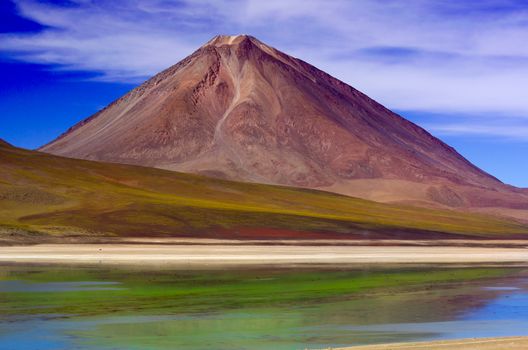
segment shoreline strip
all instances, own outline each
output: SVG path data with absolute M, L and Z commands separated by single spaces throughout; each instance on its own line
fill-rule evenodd
M 132 263 L 181 264 L 201 265 L 206 264 L 272 265 L 289 264 L 395 264 L 456 263 L 528 263 L 528 248 L 472 247 L 445 246 L 441 247 L 421 246 L 341 246 L 335 245 L 325 246 L 267 245 L 170 245 L 148 244 L 39 244 L 28 246 L 12 246 L 0 247 L 0 262 L 91 263 L 99 263 L 128 264 Z

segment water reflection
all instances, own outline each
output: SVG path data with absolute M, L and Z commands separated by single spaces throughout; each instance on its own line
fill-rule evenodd
M 2 275 L 8 279 L 0 282 L 0 349 L 175 349 L 285 349 L 322 348 L 386 342 L 475 337 L 528 335 L 528 284 L 523 269 L 510 270 L 504 275 L 493 270 L 478 270 L 422 268 L 401 271 L 385 270 L 351 270 L 299 271 L 295 270 L 251 271 L 163 271 L 107 270 L 99 268 L 82 268 L 60 269 L 53 267 L 17 267 L 3 267 Z M 419 282 L 422 275 L 453 279 L 441 283 Z M 378 288 L 378 284 L 391 287 Z
M 0 293 L 11 292 L 60 292 L 106 290 L 117 290 L 121 288 L 113 287 L 121 284 L 118 282 L 86 281 L 68 282 L 58 282 L 38 283 L 16 280 L 10 281 L 0 281 Z

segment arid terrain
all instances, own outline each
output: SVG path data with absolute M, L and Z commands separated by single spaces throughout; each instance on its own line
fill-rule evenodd
M 522 350 L 528 348 L 528 337 L 511 337 L 507 338 L 495 338 L 473 339 L 459 340 L 441 341 L 414 343 L 403 343 L 382 345 L 362 346 L 346 348 L 332 349 L 333 350 L 495 350 L 499 349 L 508 350 Z
M 148 166 L 233 180 L 319 189 L 380 202 L 408 204 L 431 207 L 478 211 L 528 220 L 528 191 L 506 185 L 473 165 L 453 149 L 421 128 L 389 110 L 352 87 L 306 63 L 277 50 L 250 36 L 216 36 L 182 61 L 155 76 L 96 114 L 74 126 L 57 139 L 42 147 L 41 151 L 69 157 Z
M 421 208 L 405 205 L 389 205 L 327 192 L 268 185 L 235 182 L 151 168 L 71 159 L 16 148 L 4 143 L 0 145 L 0 241 L 4 244 L 77 241 L 122 237 L 140 237 L 163 238 L 174 237 L 257 240 L 292 239 L 304 240 L 311 239 L 356 240 L 388 239 L 392 240 L 479 239 L 522 239 L 527 237 L 528 225 L 522 222 L 493 216 L 441 209 Z
M 0 247 L 0 261 L 8 262 L 55 263 L 94 263 L 117 264 L 151 264 L 196 266 L 249 265 L 320 265 L 371 264 L 410 264 L 517 263 L 525 263 L 528 259 L 528 248 L 524 246 L 513 248 L 478 247 L 370 246 L 349 246 L 335 245 L 317 246 L 295 245 L 248 245 L 242 244 L 234 245 L 221 243 L 216 245 L 204 244 L 168 244 L 164 245 L 148 244 L 47 244 L 24 246 Z

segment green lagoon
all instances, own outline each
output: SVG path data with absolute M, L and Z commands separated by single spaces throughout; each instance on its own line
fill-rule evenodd
M 312 349 L 386 342 L 492 336 L 528 335 L 528 269 L 517 267 L 337 267 L 233 268 L 225 270 L 216 269 L 154 268 L 103 266 L 57 266 L 9 264 L 0 266 L 0 349 L 224 349 Z

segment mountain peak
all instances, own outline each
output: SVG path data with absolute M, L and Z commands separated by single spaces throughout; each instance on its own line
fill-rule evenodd
M 142 165 L 236 180 L 314 188 L 385 202 L 424 203 L 453 207 L 495 206 L 503 202 L 512 208 L 528 208 L 525 197 L 520 199 L 501 183 L 470 163 L 454 150 L 421 128 L 389 110 L 352 87 L 304 62 L 265 44 L 251 35 L 217 35 L 194 53 L 135 89 L 95 115 L 79 123 L 56 140 L 42 147 L 42 151 L 70 157 Z
M 292 63 L 288 56 L 271 46 L 264 43 L 253 36 L 245 34 L 238 35 L 218 35 L 212 38 L 212 39 L 202 46 L 202 48 L 213 48 L 221 54 L 225 54 L 230 51 L 235 50 L 237 53 L 238 58 L 245 57 L 247 58 L 250 52 L 259 52 L 272 57 L 275 59 L 293 67 Z
M 239 34 L 241 35 L 218 35 L 214 37 L 205 44 L 204 46 L 216 46 L 218 47 L 226 45 L 235 45 L 239 44 L 243 41 L 248 40 L 255 41 L 259 41 L 254 37 L 249 35 L 243 34 Z

